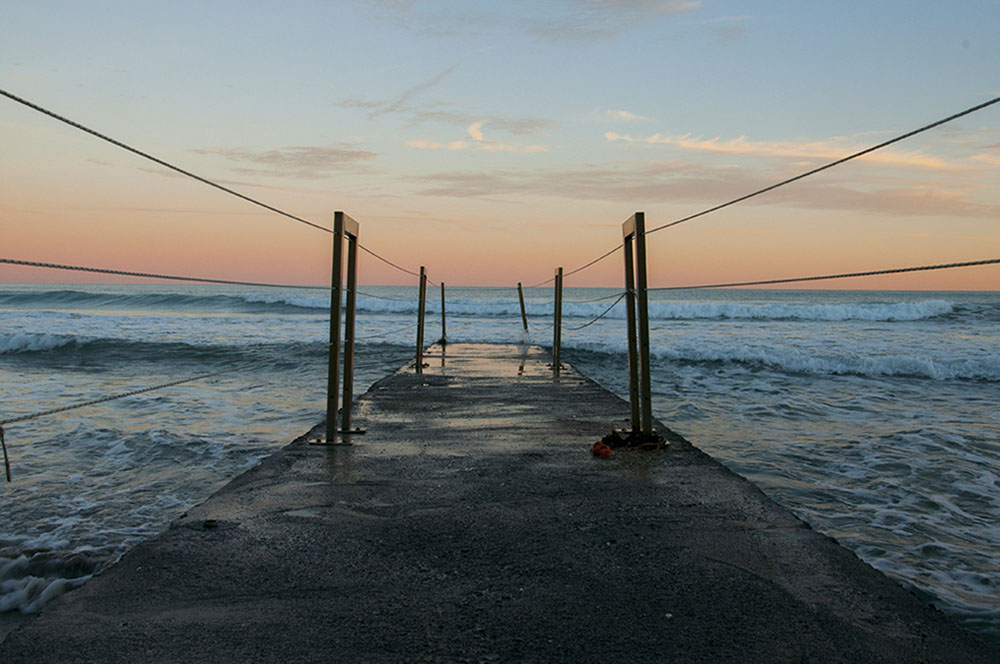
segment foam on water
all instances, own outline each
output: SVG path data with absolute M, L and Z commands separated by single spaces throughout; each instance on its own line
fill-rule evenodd
M 975 629 L 1000 637 L 999 562 L 1000 392 L 1000 297 L 996 294 L 733 291 L 651 294 L 654 410 L 660 419 L 752 480 L 823 532 L 833 535 L 875 566 L 924 594 Z M 264 359 L 270 363 L 247 373 L 238 373 L 8 427 L 15 483 L 1 488 L 6 516 L 0 527 L 0 610 L 35 611 L 60 592 L 76 586 L 249 465 L 315 424 L 323 416 L 329 296 L 299 291 L 258 292 L 251 288 L 136 286 L 0 286 L 0 419 Z M 552 293 L 547 289 L 526 290 L 530 332 L 523 332 L 515 289 L 448 289 L 448 340 L 478 343 L 551 343 Z M 619 394 L 627 395 L 623 305 L 619 302 L 600 322 L 576 331 L 613 303 L 616 289 L 569 289 L 564 306 L 563 355 L 583 372 Z M 413 355 L 416 288 L 363 287 L 359 303 L 356 395 Z M 436 339 L 440 304 L 431 299 L 426 339 Z

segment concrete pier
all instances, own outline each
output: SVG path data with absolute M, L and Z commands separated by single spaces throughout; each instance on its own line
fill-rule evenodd
M 240 477 L 83 587 L 60 598 L 0 643 L 0 662 L 19 662 L 422 662 L 998 662 L 1000 653 L 765 497 L 760 491 L 675 435 L 664 452 L 615 452 L 608 460 L 591 456 L 590 445 L 629 415 L 627 404 L 567 367 L 554 381 L 546 354 L 534 347 L 449 345 L 430 349 L 422 376 L 407 367 L 379 382 L 359 399 L 354 423 L 368 430 L 352 447 L 311 447 L 304 436 Z

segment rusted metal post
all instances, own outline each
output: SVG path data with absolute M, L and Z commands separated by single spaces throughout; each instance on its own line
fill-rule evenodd
M 446 331 L 445 296 L 445 284 L 442 280 L 441 285 L 441 338 L 439 343 L 444 347 L 447 343 Z
M 419 280 L 419 294 L 418 315 L 416 361 L 415 367 L 418 374 L 422 373 L 423 365 L 424 330 L 425 314 L 426 290 L 427 277 L 425 267 L 421 265 Z
M 635 283 L 633 253 L 633 239 L 632 234 L 626 234 L 623 239 L 625 271 L 625 284 L 626 294 L 625 298 L 627 315 L 627 334 L 629 385 L 629 391 L 631 431 L 637 433 L 640 429 L 639 384 L 636 330 L 635 295 Z
M 632 400 L 632 423 L 634 432 L 636 424 L 636 402 L 633 391 L 637 391 L 639 408 L 638 419 L 640 433 L 645 438 L 653 437 L 651 398 L 650 353 L 647 282 L 647 269 L 644 212 L 637 212 L 623 224 L 623 238 L 625 242 L 626 264 L 626 288 L 630 291 L 629 285 L 633 270 L 632 265 L 632 241 L 635 243 L 634 289 L 635 293 L 634 300 L 636 312 L 636 332 L 629 331 L 630 373 L 630 396 Z M 638 362 L 633 361 L 633 352 L 638 354 Z M 637 337 L 636 347 L 633 351 L 632 342 Z M 631 317 L 633 309 L 630 303 L 628 309 Z M 631 328 L 632 319 L 628 321 Z
M 523 328 L 525 332 L 528 332 L 528 322 L 527 322 L 525 306 L 522 283 L 518 281 L 518 291 Z
M 636 292 L 639 361 L 640 365 L 640 409 L 641 431 L 644 436 L 653 436 L 651 398 L 650 351 L 649 322 L 648 318 L 647 265 L 644 212 L 635 212 L 635 226 Z
M 562 293 L 563 283 L 563 267 L 557 267 L 555 275 L 554 327 L 553 346 L 553 370 L 557 375 L 561 368 L 560 360 L 561 346 Z
M 341 298 L 343 274 L 342 263 L 343 256 L 344 216 L 341 211 L 336 211 L 334 219 L 333 244 L 333 263 L 332 267 L 328 365 L 328 384 L 326 430 L 326 442 L 331 443 L 336 439 L 338 408 L 339 376 L 341 329 Z
M 358 242 L 357 227 L 353 235 L 347 231 L 348 247 L 346 311 L 345 318 L 343 375 L 344 377 L 341 422 L 340 432 L 348 436 L 352 433 L 351 426 L 351 420 L 353 399 L 356 297 L 357 293 L 357 246 Z
M 354 316 L 356 297 L 356 275 L 358 223 L 340 210 L 334 213 L 332 276 L 331 283 L 331 309 L 330 316 L 326 434 L 323 441 L 310 441 L 319 444 L 335 444 L 338 430 L 338 397 L 340 385 L 340 360 L 343 277 L 343 241 L 346 235 L 349 241 L 348 258 L 348 302 L 344 344 L 344 386 L 343 430 L 349 429 L 353 396 L 354 342 Z M 364 433 L 359 430 L 353 433 Z

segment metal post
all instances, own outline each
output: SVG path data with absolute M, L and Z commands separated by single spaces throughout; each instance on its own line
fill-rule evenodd
M 647 270 L 644 212 L 636 212 L 634 216 L 635 222 L 635 243 L 637 304 L 638 348 L 640 355 L 640 404 L 641 432 L 645 438 L 653 435 L 651 399 L 650 350 L 648 313 Z
M 447 343 L 446 332 L 445 295 L 445 284 L 442 280 L 441 285 L 441 338 L 439 343 L 444 347 Z
M 344 339 L 343 394 L 341 421 L 341 433 L 348 434 L 353 433 L 351 429 L 351 419 L 353 399 L 354 361 L 355 333 L 355 321 L 357 286 L 357 249 L 358 239 L 356 229 L 354 234 L 348 233 L 347 290 Z
M 521 282 L 518 282 L 518 291 L 523 328 L 525 332 L 528 332 L 528 322 L 527 322 L 525 306 L 523 291 Z
M 419 280 L 419 294 L 418 315 L 416 361 L 415 367 L 418 374 L 422 373 L 423 365 L 424 325 L 425 316 L 426 284 L 427 280 L 425 267 L 421 265 Z
M 336 439 L 338 406 L 341 318 L 342 269 L 344 226 L 344 213 L 336 210 L 334 220 L 333 243 L 333 258 L 331 288 L 331 300 L 328 363 L 328 383 L 326 433 L 326 442 L 331 443 Z
M 631 233 L 623 238 L 624 251 L 627 324 L 627 335 L 629 382 L 629 395 L 631 415 L 631 431 L 637 433 L 640 429 L 639 384 L 636 330 L 635 295 L 635 283 L 633 253 L 633 239 Z
M 561 344 L 562 293 L 563 281 L 563 267 L 557 267 L 555 275 L 554 331 L 553 344 L 553 370 L 557 375 L 561 368 L 560 360 Z

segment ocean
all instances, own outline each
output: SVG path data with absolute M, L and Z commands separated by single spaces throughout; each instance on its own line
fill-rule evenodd
M 763 489 L 768 495 L 881 570 L 989 639 L 1000 637 L 1000 292 L 916 292 L 719 290 L 652 292 L 650 302 L 654 413 L 661 421 Z M 0 420 L 251 363 L 250 369 L 6 426 L 14 482 L 0 485 L 0 612 L 36 612 L 54 597 L 80 584 L 232 479 L 324 418 L 329 297 L 320 291 L 181 285 L 0 285 Z M 448 340 L 473 343 L 532 343 L 551 347 L 551 289 L 526 289 L 529 334 L 522 331 L 516 289 L 448 288 L 446 307 Z M 607 310 L 619 293 L 617 289 L 566 288 L 562 358 L 608 389 L 628 398 L 623 303 L 592 325 L 575 330 Z M 412 358 L 415 344 L 416 287 L 361 287 L 358 302 L 356 395 Z M 440 303 L 432 287 L 425 340 L 440 338 Z

